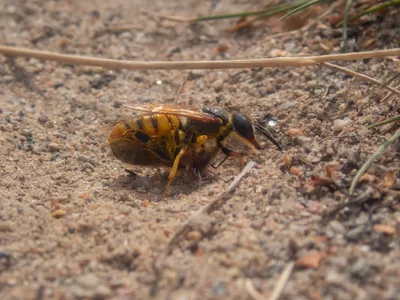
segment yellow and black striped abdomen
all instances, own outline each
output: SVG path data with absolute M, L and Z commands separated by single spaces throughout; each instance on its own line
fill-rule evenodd
M 144 115 L 134 119 L 120 120 L 116 122 L 108 139 L 111 150 L 116 157 L 123 162 L 135 165 L 154 165 L 158 163 L 169 165 L 173 163 L 176 153 L 184 137 L 183 128 L 182 124 L 177 116 L 162 114 L 154 114 L 150 115 Z
M 173 115 L 159 114 L 151 114 L 149 115 L 143 115 L 138 117 L 138 118 L 121 121 L 118 122 L 124 126 L 127 130 L 140 131 L 146 134 L 151 137 L 154 136 L 159 136 L 168 135 L 171 130 L 182 129 L 182 124 L 178 116 Z

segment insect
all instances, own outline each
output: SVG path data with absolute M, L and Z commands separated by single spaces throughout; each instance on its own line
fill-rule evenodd
M 223 142 L 231 133 L 235 133 L 247 144 L 253 148 L 262 149 L 255 137 L 256 131 L 262 134 L 271 141 L 282 151 L 282 148 L 278 141 L 264 128 L 259 124 L 254 122 L 248 117 L 240 112 L 230 113 L 223 109 L 212 107 L 204 107 L 200 109 L 188 108 L 172 105 L 161 105 L 140 104 L 126 107 L 144 113 L 136 118 L 117 121 L 108 139 L 110 147 L 115 157 L 121 161 L 132 165 L 151 166 L 163 165 L 172 167 L 165 193 L 167 198 L 170 186 L 175 177 L 179 167 L 190 167 L 201 174 L 211 163 L 212 159 L 221 151 L 225 154 L 225 158 L 217 167 L 230 157 L 237 157 L 240 161 L 241 167 L 243 167 L 243 153 L 236 152 L 224 146 Z M 185 118 L 187 122 L 183 122 L 181 118 Z

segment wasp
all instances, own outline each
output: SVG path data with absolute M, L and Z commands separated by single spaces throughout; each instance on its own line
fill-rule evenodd
M 239 158 L 241 167 L 243 167 L 243 153 L 234 151 L 224 146 L 223 141 L 232 133 L 236 133 L 244 143 L 255 149 L 262 149 L 255 136 L 256 131 L 268 138 L 282 151 L 281 146 L 271 133 L 259 124 L 254 122 L 251 118 L 240 112 L 230 113 L 221 108 L 211 107 L 204 107 L 200 109 L 188 108 L 172 105 L 164 105 L 140 104 L 126 107 L 143 113 L 139 117 L 116 121 L 108 140 L 110 147 L 115 157 L 121 161 L 132 165 L 149 166 L 162 165 L 172 167 L 165 193 L 166 198 L 170 187 L 176 175 L 179 167 L 190 167 L 201 174 L 209 166 L 218 167 L 229 157 Z M 214 166 L 210 163 L 220 150 L 226 156 L 218 166 Z

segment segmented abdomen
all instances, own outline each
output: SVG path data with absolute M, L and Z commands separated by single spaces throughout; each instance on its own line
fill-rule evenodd
M 183 138 L 182 124 L 179 118 L 173 115 L 159 114 L 154 114 L 150 115 L 145 115 L 135 118 L 117 121 L 108 139 L 111 150 L 118 159 L 126 163 L 137 165 L 149 165 L 157 163 L 168 164 L 172 163 L 174 159 L 176 150 Z
M 123 133 L 124 129 L 126 131 L 132 130 L 133 131 L 140 131 L 146 134 L 151 137 L 154 136 L 161 136 L 167 134 L 172 130 L 180 129 L 183 127 L 179 117 L 173 115 L 157 114 L 152 114 L 150 115 L 144 115 L 134 119 L 122 120 L 118 121 L 115 125 L 119 125 L 123 128 L 118 128 L 119 133 Z

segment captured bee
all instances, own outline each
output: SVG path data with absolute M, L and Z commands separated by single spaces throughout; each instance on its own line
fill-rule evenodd
M 147 105 L 124 106 L 144 113 L 136 118 L 117 121 L 108 139 L 110 147 L 115 157 L 121 161 L 132 165 L 151 166 L 162 165 L 172 167 L 165 193 L 166 198 L 171 184 L 179 167 L 189 167 L 201 173 L 205 170 L 220 150 L 225 154 L 225 158 L 218 166 L 222 164 L 229 157 L 238 157 L 243 168 L 243 154 L 225 147 L 222 143 L 231 133 L 235 133 L 247 144 L 253 148 L 262 149 L 255 137 L 255 131 L 259 132 L 269 139 L 282 151 L 282 148 L 278 141 L 262 126 L 253 122 L 250 118 L 240 112 L 230 113 L 221 108 L 207 107 L 200 109 L 184 108 L 172 105 Z M 185 124 L 181 118 L 186 118 Z

